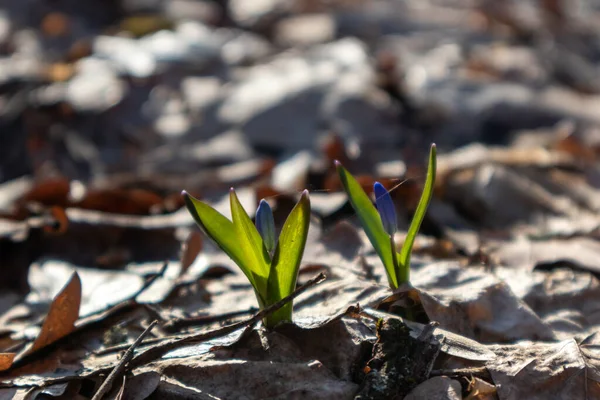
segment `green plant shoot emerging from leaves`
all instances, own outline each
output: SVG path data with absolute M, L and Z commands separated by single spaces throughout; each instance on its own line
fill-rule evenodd
M 239 267 L 248 279 L 252 286 L 261 309 L 273 304 L 292 293 L 295 289 L 298 272 L 308 234 L 310 215 L 310 202 L 307 190 L 303 192 L 299 201 L 293 209 L 284 224 L 278 240 L 275 236 L 274 218 L 270 207 L 266 201 L 262 200 L 257 211 L 255 226 L 239 201 L 235 192 L 232 188 L 230 192 L 231 221 L 207 204 L 193 197 L 184 191 L 183 194 L 187 208 L 199 226 Z M 273 327 L 280 322 L 292 320 L 292 303 L 290 302 L 266 318 L 264 322 L 267 327 Z
M 394 238 L 397 228 L 397 220 L 394 205 L 388 192 L 379 182 L 375 182 L 374 187 L 377 209 L 358 182 L 340 163 L 336 161 L 337 170 L 343 186 L 367 236 L 385 266 L 389 284 L 392 289 L 398 288 L 400 284 L 409 282 L 410 274 L 410 257 L 414 241 L 424 217 L 433 193 L 436 170 L 436 148 L 434 143 L 430 149 L 427 176 L 423 191 L 405 240 L 400 253 L 396 252 Z

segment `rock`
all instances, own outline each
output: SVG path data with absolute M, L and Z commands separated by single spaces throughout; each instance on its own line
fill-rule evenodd
M 221 97 L 222 82 L 218 78 L 212 77 L 200 77 L 188 76 L 183 79 L 181 83 L 181 90 L 187 106 L 192 113 L 199 113 L 204 112 L 205 108 L 216 103 Z
M 291 192 L 300 190 L 305 186 L 306 182 L 305 181 L 310 167 L 316 158 L 308 149 L 294 154 L 285 156 L 282 161 L 277 164 L 273 170 L 271 183 L 272 187 L 281 192 Z
M 469 54 L 469 62 L 473 67 L 487 69 L 491 73 L 510 80 L 517 80 L 521 82 L 526 82 L 530 84 L 543 83 L 549 78 L 542 61 L 536 54 L 533 49 L 523 46 L 511 46 L 499 44 L 494 46 L 484 45 L 475 46 Z
M 229 11 L 234 21 L 239 25 L 245 27 L 249 27 L 254 26 L 267 19 L 272 18 L 282 13 L 290 5 L 286 0 L 258 0 L 254 1 L 238 0 L 229 0 L 228 5 Z
M 315 138 L 322 134 L 323 128 L 336 126 L 342 135 L 362 138 L 367 144 L 388 145 L 396 143 L 399 126 L 387 116 L 390 104 L 388 96 L 374 87 L 373 74 L 364 45 L 356 39 L 344 39 L 333 43 L 316 47 L 301 55 L 283 54 L 275 58 L 271 63 L 250 68 L 232 83 L 230 91 L 218 109 L 218 116 L 224 123 L 239 127 L 247 134 L 252 145 L 292 151 L 312 148 Z
M 213 23 L 217 21 L 221 18 L 221 13 L 216 3 L 204 0 L 173 0 L 163 3 L 164 11 L 164 15 L 171 20 L 192 20 L 207 23 Z
M 97 36 L 93 43 L 93 51 L 98 57 L 110 60 L 119 70 L 128 75 L 138 78 L 146 78 L 156 73 L 157 67 L 156 60 L 149 51 L 140 47 L 137 40 L 123 37 L 103 36 Z
M 92 58 L 87 58 L 79 61 L 76 66 L 77 73 L 67 84 L 65 98 L 77 111 L 87 111 L 102 112 L 112 107 L 120 102 L 125 95 L 127 89 L 122 81 L 119 80 L 114 70 L 104 61 Z
M 315 14 L 311 15 L 304 15 L 291 17 L 278 22 L 275 28 L 275 37 L 278 43 L 284 46 L 304 46 L 328 42 L 334 38 L 336 33 L 336 22 L 331 14 Z
M 9 39 L 9 36 L 12 28 L 10 19 L 6 12 L 2 11 L 1 13 L 0 11 L 0 45 L 4 45 Z
M 420 384 L 405 397 L 405 400 L 416 400 L 420 399 L 439 400 L 462 400 L 462 391 L 461 384 L 457 381 L 443 376 L 431 378 Z
M 196 21 L 186 21 L 177 25 L 174 31 L 163 30 L 147 36 L 140 39 L 140 46 L 148 51 L 160 62 L 186 62 L 195 64 L 208 62 L 218 57 L 219 53 L 218 47 L 212 32 L 208 27 Z
M 242 133 L 238 131 L 229 131 L 220 134 L 210 140 L 193 145 L 183 150 L 182 157 L 201 162 L 204 164 L 230 164 L 247 160 L 253 155 L 253 151 Z
M 258 62 L 262 60 L 273 52 L 271 44 L 262 37 L 250 32 L 231 29 L 220 29 L 214 32 L 221 49 L 221 58 L 229 65 L 245 65 Z
M 144 111 L 148 118 L 154 121 L 154 129 L 159 133 L 166 137 L 171 138 L 181 136 L 187 132 L 191 123 L 184 102 L 177 91 L 171 90 L 167 85 L 161 85 L 155 87 L 144 107 Z
M 168 30 L 161 30 L 138 39 L 112 36 L 97 36 L 93 45 L 94 53 L 101 58 L 105 58 L 113 62 L 117 68 L 127 74 L 137 78 L 146 78 L 157 73 L 159 68 L 159 64 L 180 63 L 186 63 L 196 66 L 203 66 L 207 63 L 218 58 L 220 50 L 211 30 L 204 25 L 196 21 L 186 21 L 177 25 L 174 31 Z
M 33 30 L 29 29 L 24 29 L 15 32 L 13 38 L 12 43 L 15 48 L 15 54 L 20 54 L 18 55 L 39 58 L 42 53 L 42 48 L 37 32 Z

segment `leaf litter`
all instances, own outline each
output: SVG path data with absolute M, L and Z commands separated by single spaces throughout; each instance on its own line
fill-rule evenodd
M 98 399 L 277 398 L 538 399 L 600 398 L 599 189 L 598 81 L 596 63 L 598 48 L 597 1 L 583 0 L 576 7 L 567 1 L 475 2 L 467 0 L 424 2 L 297 2 L 195 2 L 104 2 L 80 8 L 44 2 L 43 16 L 18 3 L 4 5 L 0 14 L 1 81 L 0 151 L 0 399 Z M 254 210 L 263 197 L 270 202 L 278 231 L 304 189 L 310 189 L 312 213 L 294 306 L 294 323 L 264 329 L 252 287 L 228 257 L 195 227 L 179 192 L 184 189 L 230 218 L 226 191 L 233 185 L 245 210 Z M 339 160 L 366 190 L 381 181 L 395 202 L 399 227 L 395 245 L 402 247 L 426 177 L 423 165 L 431 141 L 439 148 L 436 188 L 412 255 L 411 284 L 390 291 L 383 265 L 362 229 L 337 177 L 333 160 Z M 319 272 L 328 278 L 316 285 Z

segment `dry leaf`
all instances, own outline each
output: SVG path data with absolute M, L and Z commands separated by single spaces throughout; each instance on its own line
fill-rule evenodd
M 0 371 L 2 371 L 6 370 L 10 368 L 15 357 L 15 353 L 0 353 Z
M 434 377 L 423 382 L 413 389 L 405 398 L 405 400 L 416 400 L 420 399 L 441 400 L 458 400 L 462 399 L 461 392 L 461 386 L 458 381 L 445 377 Z
M 198 255 L 202 251 L 203 241 L 202 236 L 198 230 L 192 230 L 189 235 L 184 245 L 183 252 L 181 259 L 181 266 L 180 275 L 184 275 L 187 270 L 193 263 Z
M 485 364 L 498 388 L 498 394 L 501 399 L 511 400 L 524 399 L 535 400 L 550 399 L 590 399 L 599 398 L 600 394 L 598 367 L 598 355 L 590 352 L 583 353 L 575 340 L 571 339 L 555 343 L 523 342 L 512 345 L 488 347 L 498 355 L 495 359 L 489 361 Z
M 489 383 L 479 378 L 475 377 L 469 382 L 468 389 L 469 393 L 467 397 L 463 400 L 493 400 L 497 398 L 497 390 L 495 385 Z
M 78 318 L 81 301 L 81 282 L 78 274 L 74 272 L 71 278 L 60 293 L 56 296 L 51 305 L 47 316 L 43 324 L 39 335 L 29 349 L 24 354 L 30 354 L 56 341 L 70 333 L 74 329 L 74 325 Z

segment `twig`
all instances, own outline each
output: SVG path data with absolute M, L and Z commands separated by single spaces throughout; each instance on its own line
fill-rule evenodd
M 236 311 L 217 315 L 204 315 L 185 318 L 178 318 L 172 319 L 165 323 L 162 327 L 164 330 L 173 332 L 185 327 L 208 324 L 210 323 L 227 320 L 236 317 L 249 314 L 253 314 L 257 312 L 256 307 L 252 307 L 247 310 Z
M 169 263 L 168 261 L 164 261 L 164 262 L 161 268 L 158 273 L 152 275 L 142 286 L 137 292 L 130 297 L 130 299 L 134 300 L 154 283 L 158 278 L 163 277 L 165 273 Z
M 134 350 L 158 323 L 158 321 L 154 320 L 126 351 L 118 364 L 114 368 L 102 384 L 96 393 L 91 400 L 101 400 L 106 393 L 110 390 L 114 382 L 124 371 L 128 362 L 132 360 L 134 354 Z
M 176 339 L 158 346 L 151 348 L 135 357 L 129 363 L 129 367 L 132 368 L 143 364 L 161 356 L 180 345 L 207 340 L 226 335 L 239 329 L 253 324 L 265 317 L 276 311 L 284 305 L 304 292 L 311 287 L 320 283 L 326 279 L 325 274 L 321 273 L 308 281 L 303 285 L 299 287 L 290 295 L 276 303 L 264 309 L 249 319 L 220 329 L 216 330 Z M 72 376 L 63 376 L 65 377 L 47 378 L 38 387 L 47 387 L 52 385 L 71 381 L 75 378 Z M 113 369 L 109 367 L 105 367 L 94 371 L 86 375 L 80 375 L 78 379 L 82 377 L 90 378 L 107 373 Z M 11 382 L 5 383 L 0 381 L 0 388 L 7 387 L 13 387 Z M 138 344 L 134 343 L 132 346 Z
M 474 367 L 472 368 L 444 369 L 431 370 L 430 376 L 447 376 L 451 377 L 470 376 L 476 376 L 487 380 L 491 380 L 491 375 L 486 367 Z
M 263 309 L 247 320 L 238 322 L 213 331 L 203 332 L 166 342 L 151 348 L 138 355 L 129 363 L 133 366 L 142 365 L 162 356 L 168 352 L 180 346 L 204 341 L 227 335 L 242 328 L 253 325 L 276 311 L 311 287 L 320 283 L 326 279 L 325 273 L 320 273 L 315 277 L 306 282 L 305 284 L 297 288 L 293 293 L 279 301 Z
M 127 350 L 131 344 L 129 343 L 123 343 L 119 344 L 101 349 L 102 350 L 93 351 L 94 356 L 100 356 L 125 350 Z M 177 335 L 170 335 L 172 336 L 157 337 L 144 340 L 140 345 L 143 346 L 149 345 L 176 338 L 181 338 L 181 335 L 175 336 Z
M 432 337 L 435 330 L 439 325 L 440 324 L 436 321 L 432 321 L 425 325 L 423 329 L 417 338 L 417 340 L 421 341 L 425 341 Z
M 208 315 L 185 318 L 171 319 L 161 326 L 163 330 L 171 331 L 175 331 L 180 328 L 185 327 L 203 325 L 215 322 L 227 320 L 239 316 L 256 313 L 257 311 L 256 307 L 252 307 L 247 310 L 238 311 L 216 315 Z M 130 346 L 130 343 L 124 343 L 102 349 L 94 352 L 94 355 L 98 356 L 125 350 Z M 151 338 L 143 341 L 141 345 L 144 346 L 175 339 L 180 339 L 186 337 L 181 334 L 177 335 L 171 335 L 163 337 Z

